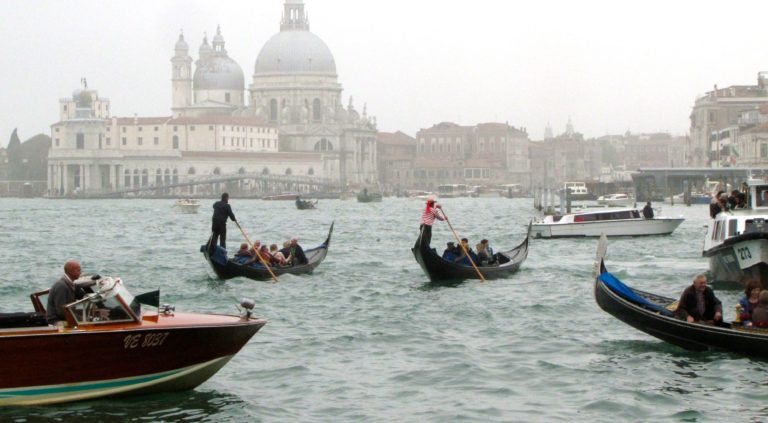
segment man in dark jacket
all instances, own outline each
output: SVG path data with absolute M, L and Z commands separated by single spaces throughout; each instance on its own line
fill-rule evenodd
M 644 219 L 653 219 L 654 217 L 654 212 L 650 201 L 648 201 L 642 211 Z
M 212 229 L 212 233 L 209 250 L 212 254 L 214 250 L 218 239 L 222 248 L 226 248 L 226 224 L 228 218 L 235 222 L 237 221 L 228 202 L 229 197 L 228 193 L 223 193 L 220 200 L 213 204 Z
M 52 285 L 49 291 L 46 310 L 48 323 L 52 323 L 65 320 L 64 306 L 83 298 L 85 294 L 82 288 L 76 287 L 74 283 L 81 275 L 81 268 L 80 263 L 74 260 L 68 260 L 64 266 L 64 275 Z
M 307 264 L 308 260 L 304 252 L 302 247 L 298 243 L 298 237 L 292 237 L 290 241 L 289 250 L 290 255 L 289 259 L 292 265 L 300 265 Z
M 701 274 L 694 277 L 693 284 L 685 289 L 680 298 L 675 314 L 691 323 L 695 322 L 711 324 L 722 321 L 722 306 L 721 302 L 714 294 L 713 290 L 707 286 L 707 280 L 705 275 Z

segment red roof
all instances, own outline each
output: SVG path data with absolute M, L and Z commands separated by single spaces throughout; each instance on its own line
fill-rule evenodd
M 382 144 L 391 145 L 416 146 L 416 139 L 400 131 L 393 133 L 379 132 L 377 136 L 377 142 Z

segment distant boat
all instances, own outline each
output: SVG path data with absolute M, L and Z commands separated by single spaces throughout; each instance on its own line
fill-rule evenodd
M 570 189 L 570 200 L 575 201 L 594 200 L 596 199 L 595 195 L 591 194 L 588 190 L 584 182 L 565 182 L 562 195 L 566 195 L 565 189 L 566 190 Z
M 307 200 L 303 200 L 299 198 L 296 198 L 295 203 L 297 209 L 302 210 L 315 209 L 317 204 L 317 200 L 313 201 Z
M 382 194 L 379 192 L 371 192 L 366 188 L 361 192 L 357 194 L 357 201 L 362 203 L 377 202 L 382 202 Z
M 286 193 L 281 193 L 279 194 L 262 197 L 262 200 L 275 201 L 284 200 L 288 200 L 292 201 L 295 200 L 300 197 L 300 194 L 291 192 L 284 192 Z
M 613 194 L 610 194 L 598 197 L 597 204 L 601 205 L 612 206 L 633 206 L 636 202 L 634 196 L 624 193 L 617 193 Z
M 531 236 L 535 238 L 588 237 L 598 237 L 602 234 L 610 236 L 628 236 L 663 235 L 672 233 L 683 221 L 683 217 L 677 218 L 656 217 L 646 220 L 637 209 L 629 208 L 622 209 L 605 209 L 598 211 L 590 211 L 567 214 L 560 216 L 546 216 L 542 219 L 531 223 Z
M 66 305 L 64 311 L 66 320 L 53 325 L 46 321 L 45 297 L 49 289 L 30 295 L 35 312 L 0 313 L 0 406 L 43 405 L 108 397 L 177 391 L 194 388 L 210 378 L 232 358 L 267 321 L 251 318 L 250 306 L 239 316 L 177 312 L 169 305 L 160 306 L 160 291 L 154 291 L 135 296 L 128 292 L 120 278 L 104 277 L 83 277 L 73 283 L 85 292 L 84 298 Z M 145 312 L 143 305 L 154 308 Z
M 199 201 L 194 199 L 180 199 L 175 202 L 174 207 L 178 212 L 186 214 L 193 214 L 197 213 L 200 205 Z

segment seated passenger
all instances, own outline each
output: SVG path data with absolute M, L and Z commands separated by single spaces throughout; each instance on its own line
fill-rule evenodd
M 478 258 L 475 252 L 471 248 L 468 243 L 468 238 L 462 238 L 461 243 L 462 247 L 459 248 L 459 256 L 453 261 L 461 265 L 471 266 L 473 261 L 477 265 Z M 468 258 L 467 253 L 469 256 Z
M 442 255 L 443 260 L 451 261 L 451 262 L 455 260 L 457 256 L 456 248 L 454 242 L 447 242 L 447 246 Z
M 768 290 L 762 290 L 759 295 L 759 303 L 753 311 L 752 316 L 752 325 L 759 327 L 768 327 Z
M 286 259 L 282 252 L 278 250 L 277 245 L 278 244 L 271 244 L 269 249 L 272 256 L 276 265 L 285 265 L 286 263 Z
M 482 239 L 480 243 L 476 245 L 477 253 L 479 264 L 493 264 L 495 260 L 494 253 L 492 247 L 491 248 L 487 239 Z
M 252 254 L 247 243 L 241 243 L 240 248 L 234 255 L 235 258 L 244 257 L 252 257 Z
M 86 295 L 83 289 L 75 286 L 74 281 L 80 277 L 81 273 L 81 267 L 79 262 L 74 260 L 68 260 L 64 266 L 64 275 L 53 284 L 49 291 L 46 310 L 48 322 L 54 324 L 58 321 L 65 321 L 65 315 L 64 306 L 82 298 Z
M 705 275 L 699 274 L 694 279 L 692 285 L 687 287 L 683 292 L 678 303 L 675 313 L 679 318 L 687 320 L 690 323 L 699 322 L 697 323 L 712 324 L 722 321 L 722 306 L 721 302 L 714 294 L 713 290 L 707 286 L 707 280 Z
M 745 322 L 751 320 L 751 314 L 757 306 L 759 302 L 759 296 L 762 288 L 759 280 L 752 279 L 746 284 L 744 292 L 745 294 L 743 298 L 739 302 L 741 308 L 740 321 Z
M 302 247 L 298 243 L 298 237 L 294 237 L 291 238 L 289 246 L 290 255 L 287 260 L 287 261 L 293 265 L 300 265 L 307 264 L 308 260 L 306 256 Z

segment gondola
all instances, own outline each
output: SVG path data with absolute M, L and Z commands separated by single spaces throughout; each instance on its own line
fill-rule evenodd
M 298 197 L 295 201 L 295 204 L 298 210 L 305 210 L 314 209 L 316 208 L 317 200 L 313 201 L 307 200 L 302 200 Z
M 444 260 L 440 254 L 428 244 L 421 242 L 420 235 L 412 251 L 416 260 L 432 282 L 465 280 L 463 279 L 479 279 L 479 275 L 473 267 Z M 498 264 L 478 266 L 478 268 L 485 279 L 504 278 L 517 271 L 522 263 L 527 258 L 529 237 L 526 233 L 525 239 L 517 246 L 511 250 L 496 254 Z
M 209 253 L 208 242 L 200 248 L 206 259 L 218 277 L 222 279 L 229 279 L 237 277 L 244 277 L 255 280 L 271 280 L 271 275 L 269 270 L 260 265 L 253 266 L 249 265 L 247 266 L 239 264 L 227 257 L 227 253 L 225 249 L 217 245 L 212 257 Z M 320 245 L 314 248 L 304 250 L 306 256 L 308 260 L 308 264 L 288 266 L 275 266 L 270 268 L 274 274 L 278 276 L 284 274 L 305 274 L 310 273 L 325 259 L 331 240 L 334 224 L 332 223 L 325 241 Z
M 606 239 L 601 237 L 595 268 L 595 276 L 594 293 L 596 301 L 600 308 L 628 325 L 657 338 L 683 348 L 694 351 L 721 350 L 734 352 L 750 356 L 768 358 L 768 329 L 745 327 L 738 323 L 720 323 L 716 326 L 697 323 L 691 323 L 676 317 L 673 311 L 677 300 L 631 288 L 607 271 L 604 261 Z

